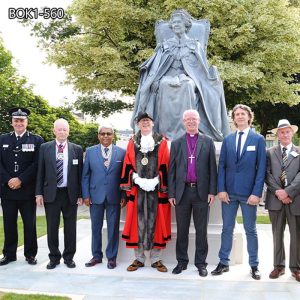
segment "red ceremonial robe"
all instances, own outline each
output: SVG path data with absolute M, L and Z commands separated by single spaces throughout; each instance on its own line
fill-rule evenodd
M 138 187 L 132 180 L 132 173 L 136 172 L 135 149 L 133 138 L 129 142 L 124 160 L 120 188 L 125 191 L 126 191 L 127 207 L 125 223 L 122 235 L 122 239 L 126 241 L 126 248 L 138 248 L 138 209 L 137 205 Z M 167 175 L 169 160 L 169 151 L 166 139 L 164 137 L 158 147 L 158 172 L 159 176 L 158 199 L 157 211 L 154 234 L 153 247 L 154 248 L 162 249 L 166 247 L 166 243 L 171 239 L 171 209 L 169 201 L 168 203 L 167 184 Z

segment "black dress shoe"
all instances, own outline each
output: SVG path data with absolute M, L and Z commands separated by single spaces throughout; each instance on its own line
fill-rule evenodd
M 202 266 L 198 268 L 199 275 L 202 277 L 206 277 L 208 275 L 208 271 L 207 271 L 206 267 Z
M 36 265 L 37 263 L 37 259 L 36 258 L 32 256 L 33 257 L 26 257 L 26 262 L 27 260 L 28 264 L 32 265 Z
M 0 261 L 0 266 L 6 265 L 11 262 L 16 261 L 16 258 L 11 258 L 4 256 Z
M 187 269 L 187 265 L 182 264 L 178 263 L 176 267 L 173 269 L 172 274 L 180 274 L 182 271 Z
M 97 264 L 102 263 L 102 259 L 100 259 L 92 258 L 89 262 L 85 263 L 85 266 L 88 267 L 92 267 L 96 265 Z
M 49 260 L 51 261 L 47 264 L 46 268 L 48 269 L 52 269 L 57 268 L 55 267 L 61 263 L 58 261 L 53 261 Z
M 256 280 L 260 280 L 261 279 L 261 275 L 257 267 L 251 267 L 250 273 L 252 278 Z
M 113 269 L 116 268 L 116 260 L 114 259 L 109 259 L 107 264 L 107 268 L 109 269 Z
M 229 270 L 229 266 L 225 265 L 221 263 L 219 263 L 216 268 L 216 269 L 211 272 L 212 275 L 220 275 L 224 273 L 222 272 L 228 272 Z
M 64 263 L 68 268 L 75 268 L 76 266 L 75 262 L 72 260 L 65 260 Z

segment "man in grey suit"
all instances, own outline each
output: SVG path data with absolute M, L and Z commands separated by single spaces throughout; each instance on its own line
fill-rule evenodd
M 48 246 L 50 251 L 49 255 L 50 261 L 47 266 L 47 269 L 54 269 L 60 262 L 62 256 L 65 264 L 69 268 L 76 268 L 73 258 L 76 251 L 76 231 L 77 205 L 82 205 L 81 188 L 81 180 L 83 160 L 83 152 L 81 146 L 72 143 L 67 140 L 69 135 L 69 125 L 67 121 L 63 119 L 59 119 L 54 122 L 54 130 L 55 140 L 43 144 L 40 150 L 39 157 L 36 190 L 36 204 L 45 206 L 46 219 L 47 223 L 47 232 Z M 62 211 L 64 222 L 64 250 L 62 255 L 59 249 L 59 233 L 60 215 Z
M 266 197 L 266 207 L 269 211 L 269 215 L 272 225 L 274 253 L 274 268 L 268 277 L 274 280 L 285 273 L 285 263 L 284 232 L 287 222 L 289 226 L 290 236 L 290 256 L 289 267 L 294 278 L 300 282 L 300 154 L 300 149 L 292 144 L 292 136 L 297 132 L 298 127 L 290 124 L 288 120 L 284 119 L 279 121 L 277 128 L 273 129 L 272 132 L 277 135 L 280 144 L 267 150 L 267 170 L 266 183 L 268 187 Z
M 214 143 L 211 138 L 198 132 L 200 120 L 199 113 L 195 110 L 188 110 L 183 113 L 183 121 L 186 131 L 184 135 L 172 142 L 171 147 L 169 170 L 168 187 L 169 201 L 175 208 L 177 224 L 176 258 L 178 262 L 177 266 L 173 270 L 172 274 L 178 274 L 186 270 L 189 259 L 187 254 L 189 229 L 192 211 L 194 224 L 196 231 L 196 243 L 195 264 L 201 277 L 207 276 L 206 259 L 208 251 L 207 234 L 207 228 L 209 212 L 209 207 L 214 201 L 217 190 L 217 173 L 215 151 Z
M 119 242 L 119 230 L 120 206 L 125 205 L 125 200 L 121 199 L 120 180 L 125 150 L 112 144 L 114 136 L 113 128 L 109 125 L 104 125 L 99 127 L 98 132 L 98 139 L 100 143 L 87 149 L 83 168 L 82 181 L 82 191 L 84 202 L 90 209 L 92 232 L 92 259 L 84 265 L 90 267 L 102 262 L 103 255 L 102 248 L 102 231 L 104 215 L 104 211 L 106 211 L 106 217 L 108 237 L 106 252 L 106 256 L 108 260 L 107 266 L 110 270 L 115 268 Z

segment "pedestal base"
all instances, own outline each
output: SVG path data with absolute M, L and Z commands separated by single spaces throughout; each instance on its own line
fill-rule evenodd
M 207 263 L 211 265 L 215 265 L 219 263 L 218 253 L 220 248 L 222 225 L 214 225 L 210 224 L 208 227 L 208 252 Z M 240 224 L 236 224 L 236 226 L 233 241 L 233 245 L 230 257 L 230 265 L 241 264 L 243 259 L 243 238 Z M 172 264 L 176 265 L 176 239 L 177 235 L 176 224 L 172 224 L 172 240 L 168 243 L 166 248 L 162 252 L 162 257 L 163 262 Z M 126 248 L 125 242 L 121 240 L 121 235 L 124 224 L 124 221 L 121 221 L 120 228 L 120 239 L 118 255 L 118 261 L 131 263 L 134 259 L 134 250 Z M 190 227 L 188 253 L 191 265 L 194 261 L 195 249 L 195 231 L 193 222 Z M 103 230 L 103 249 L 104 251 L 107 243 L 107 232 L 106 227 Z M 150 264 L 149 259 L 146 263 Z

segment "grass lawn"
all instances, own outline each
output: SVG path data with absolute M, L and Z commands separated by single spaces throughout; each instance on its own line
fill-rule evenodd
M 47 231 L 46 224 L 46 220 L 45 216 L 37 216 L 36 226 L 37 228 L 37 237 L 42 237 L 40 236 L 46 235 Z M 21 217 L 19 215 L 18 220 L 18 246 L 19 246 L 23 245 L 24 241 L 23 229 L 23 225 Z M 0 254 L 2 254 L 4 239 L 3 221 L 3 217 L 1 215 L 0 218 Z M 84 216 L 78 216 L 77 219 L 85 219 L 90 217 Z M 63 227 L 63 218 L 61 218 L 60 225 L 60 227 Z
M 52 296 L 37 294 L 22 294 L 8 293 L 4 293 L 0 292 L 0 300 L 29 300 L 27 299 L 34 300 L 70 300 L 70 298 L 68 297 Z
M 267 215 L 259 215 L 258 214 L 256 223 L 259 224 L 270 224 L 269 216 Z M 243 222 L 242 216 L 238 216 L 237 218 L 237 222 L 240 224 L 244 223 Z
M 46 221 L 45 216 L 37 216 L 36 227 L 37 225 L 37 236 L 40 237 L 44 235 L 46 235 L 47 230 L 46 225 Z M 18 220 L 18 246 L 19 246 L 23 245 L 24 241 L 23 229 L 23 225 L 21 217 L 19 217 Z M 3 221 L 3 217 L 1 215 L 0 218 L 0 254 L 2 254 L 4 239 Z M 63 221 L 61 218 L 61 222 L 60 225 L 63 226 Z

